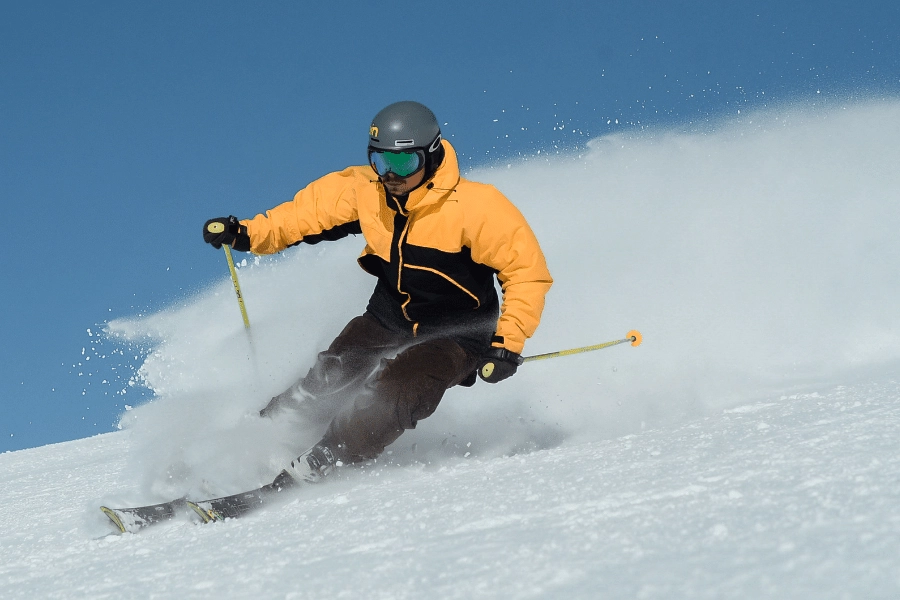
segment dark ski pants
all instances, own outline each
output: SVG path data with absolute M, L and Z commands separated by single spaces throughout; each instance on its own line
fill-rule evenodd
M 284 406 L 294 407 L 311 419 L 330 423 L 322 441 L 346 464 L 376 457 L 405 430 L 415 428 L 417 421 L 428 417 L 434 412 L 447 389 L 471 378 L 480 357 L 451 338 L 437 335 L 421 338 L 386 329 L 369 312 L 351 320 L 326 351 L 320 353 L 315 364 L 304 378 L 271 401 L 260 413 L 265 416 Z

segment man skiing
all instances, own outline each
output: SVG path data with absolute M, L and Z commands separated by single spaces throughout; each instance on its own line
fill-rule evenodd
M 265 417 L 289 408 L 329 425 L 321 441 L 291 463 L 279 480 L 317 482 L 334 467 L 374 458 L 399 436 L 435 411 L 445 391 L 455 385 L 472 386 L 477 374 L 492 384 L 515 374 L 525 342 L 536 330 L 552 280 L 537 240 L 521 213 L 495 187 L 462 179 L 453 147 L 442 137 L 435 115 L 421 103 L 405 101 L 389 105 L 374 117 L 369 131 L 368 166 L 352 166 L 312 182 L 291 200 L 247 221 L 232 217 L 211 219 L 204 225 L 203 238 L 217 249 L 226 244 L 237 250 L 269 255 L 299 243 L 316 243 L 362 233 L 367 244 L 357 262 L 378 280 L 364 313 L 350 321 L 301 381 L 271 400 L 261 413 Z M 495 289 L 495 274 L 503 289 L 502 307 Z

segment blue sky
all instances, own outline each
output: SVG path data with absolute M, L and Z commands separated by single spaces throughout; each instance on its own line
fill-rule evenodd
M 418 99 L 434 110 L 467 169 L 500 158 L 582 145 L 591 137 L 639 128 L 703 129 L 707 124 L 745 110 L 785 104 L 896 96 L 900 87 L 900 5 L 894 2 L 532 2 L 450 2 L 436 10 L 421 3 L 323 3 L 157 2 L 7 3 L 0 13 L 0 191 L 6 226 L 0 314 L 3 336 L 0 348 L 0 452 L 110 432 L 125 404 L 141 402 L 140 390 L 118 393 L 137 361 L 133 352 L 94 368 L 85 358 L 112 354 L 118 347 L 95 336 L 109 319 L 157 311 L 226 276 L 223 256 L 201 243 L 200 226 L 209 217 L 231 214 L 247 217 L 290 198 L 297 189 L 324 173 L 364 161 L 368 121 L 385 104 L 402 99 Z

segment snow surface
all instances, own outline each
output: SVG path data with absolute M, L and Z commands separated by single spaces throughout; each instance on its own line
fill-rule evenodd
M 401 437 L 379 461 L 285 496 L 281 504 L 236 521 L 200 526 L 186 517 L 135 535 L 115 535 L 97 506 L 151 503 L 186 493 L 205 496 L 240 491 L 269 481 L 285 461 L 316 440 L 320 432 L 293 419 L 260 420 L 253 413 L 307 369 L 314 356 L 364 304 L 373 282 L 354 265 L 361 240 L 294 249 L 275 259 L 250 259 L 239 271 L 253 329 L 246 336 L 228 279 L 159 314 L 109 322 L 107 336 L 144 357 L 131 383 L 150 388 L 157 399 L 124 413 L 119 433 L 0 455 L 0 598 L 254 597 L 317 598 L 900 598 L 900 512 L 898 280 L 899 265 L 900 102 L 749 114 L 701 133 L 659 131 L 594 140 L 582 154 L 526 156 L 469 174 L 498 186 L 522 208 L 542 242 L 556 281 L 542 324 L 526 355 L 621 338 L 632 327 L 644 332 L 644 345 L 531 363 L 506 383 L 450 390 L 435 415 Z

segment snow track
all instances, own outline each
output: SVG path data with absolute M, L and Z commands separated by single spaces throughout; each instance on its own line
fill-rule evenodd
M 4 598 L 145 598 L 149 597 L 420 598 L 896 598 L 900 593 L 897 559 L 900 554 L 900 457 L 895 450 L 900 426 L 900 383 L 887 379 L 830 388 L 736 407 L 712 416 L 617 438 L 493 458 L 446 456 L 430 463 L 378 464 L 343 474 L 323 485 L 299 491 L 277 506 L 236 521 L 200 526 L 187 518 L 134 535 L 99 537 L 110 531 L 96 507 L 102 498 L 117 494 L 131 433 L 125 432 L 0 455 L 2 557 L 0 595 Z

